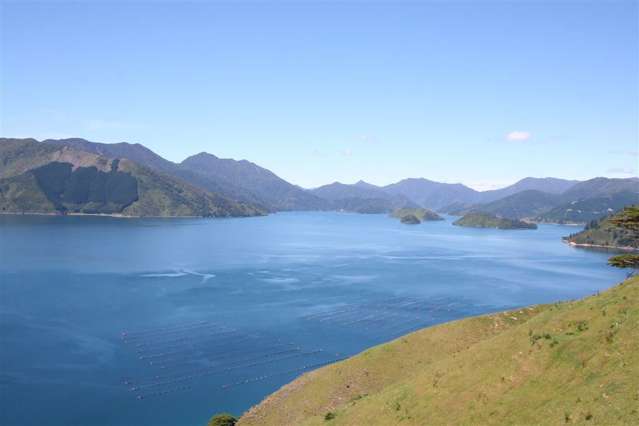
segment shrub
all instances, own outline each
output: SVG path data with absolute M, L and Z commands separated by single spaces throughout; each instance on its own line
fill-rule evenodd
M 588 330 L 588 326 L 587 321 L 582 320 L 577 323 L 577 329 L 580 333 L 581 332 Z
M 329 421 L 335 418 L 336 417 L 335 413 L 331 412 L 329 412 L 325 414 L 324 419 L 325 421 Z
M 222 414 L 217 414 L 212 417 L 209 421 L 208 426 L 235 426 L 237 419 L 233 415 L 226 413 L 220 413 Z

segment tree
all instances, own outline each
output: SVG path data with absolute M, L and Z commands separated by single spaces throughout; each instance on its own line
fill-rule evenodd
M 621 212 L 613 217 L 610 221 L 614 224 L 618 226 L 635 232 L 639 232 L 639 206 L 635 205 L 624 208 Z
M 614 256 L 609 259 L 608 262 L 609 265 L 620 268 L 630 268 L 639 269 L 639 254 L 622 254 L 620 255 Z
M 639 206 L 630 206 L 623 209 L 621 212 L 609 220 L 615 225 L 629 230 L 637 235 L 639 232 Z M 639 254 L 623 254 L 611 257 L 608 261 L 609 265 L 620 268 L 630 268 L 639 269 Z
M 217 414 L 212 417 L 209 421 L 208 426 L 235 426 L 237 419 L 233 415 L 226 413 L 220 413 L 222 414 Z

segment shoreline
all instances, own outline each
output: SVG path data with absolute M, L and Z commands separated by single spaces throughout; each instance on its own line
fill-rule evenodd
M 202 216 L 141 216 L 117 214 L 89 213 L 76 213 L 78 212 L 62 214 L 55 212 L 45 213 L 47 212 L 0 212 L 0 215 L 9 216 L 40 216 L 63 217 L 75 216 L 78 217 L 105 217 L 121 219 L 237 219 L 242 218 L 263 217 L 268 215 L 242 216 L 208 216 L 210 217 Z
M 639 248 L 636 248 L 628 246 L 617 246 L 601 245 L 595 244 L 577 243 L 564 239 L 563 241 L 570 246 L 578 248 L 587 248 L 608 250 L 612 250 L 628 252 L 639 252 Z

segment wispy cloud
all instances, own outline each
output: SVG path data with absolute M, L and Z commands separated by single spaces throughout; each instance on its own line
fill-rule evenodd
M 610 168 L 605 171 L 610 174 L 621 175 L 637 175 L 639 174 L 639 170 L 630 168 L 614 167 L 616 168 Z
M 527 131 L 512 131 L 508 133 L 507 133 L 505 137 L 507 140 L 512 141 L 525 141 L 531 138 L 531 133 Z
M 367 134 L 363 134 L 358 137 L 358 141 L 362 143 L 371 144 L 375 144 L 379 142 L 378 138 L 372 135 Z
M 351 149 L 343 149 L 345 150 L 341 150 L 340 153 L 343 157 L 351 157 L 353 153 Z
M 627 156 L 635 158 L 639 158 L 639 150 L 610 150 L 609 152 L 610 154 Z

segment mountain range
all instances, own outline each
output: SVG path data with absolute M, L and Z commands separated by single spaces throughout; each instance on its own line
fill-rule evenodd
M 167 160 L 141 144 L 121 143 L 110 144 L 91 142 L 81 138 L 37 140 L 0 138 L 0 211 L 7 213 L 76 213 L 117 214 L 133 216 L 250 216 L 290 210 L 333 210 L 363 213 L 387 213 L 399 208 L 427 208 L 446 213 L 461 215 L 473 211 L 509 218 L 551 222 L 586 222 L 604 216 L 625 206 L 639 202 L 639 178 L 621 179 L 597 178 L 581 182 L 555 178 L 525 178 L 505 188 L 488 191 L 477 191 L 462 184 L 443 183 L 421 178 L 409 178 L 387 186 L 378 186 L 362 181 L 352 184 L 334 183 L 311 189 L 305 189 L 284 180 L 269 170 L 247 160 L 222 159 L 204 151 L 177 163 Z
M 385 213 L 402 208 L 415 208 L 419 206 L 407 197 L 401 194 L 392 194 L 379 187 L 360 180 L 359 182 L 351 185 L 336 182 L 310 190 L 313 195 L 328 201 L 331 209 L 350 211 L 361 213 Z
M 471 212 L 482 212 L 515 219 L 525 219 L 537 222 L 566 223 L 586 223 L 617 211 L 625 206 L 639 203 L 639 179 L 635 178 L 621 179 L 613 179 L 600 177 L 576 183 L 564 191 L 551 193 L 533 189 L 522 191 L 491 202 L 458 208 L 448 207 L 447 212 L 452 214 L 459 215 Z
M 265 214 L 266 210 L 192 185 L 177 177 L 148 167 L 124 157 L 118 158 L 72 148 L 63 144 L 52 144 L 39 142 L 33 139 L 0 139 L 0 213 L 64 213 L 103 214 L 133 216 L 200 216 L 204 217 L 249 216 Z

